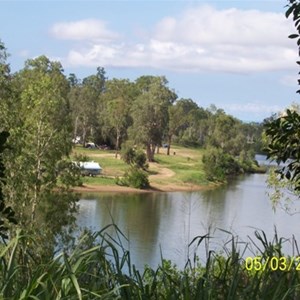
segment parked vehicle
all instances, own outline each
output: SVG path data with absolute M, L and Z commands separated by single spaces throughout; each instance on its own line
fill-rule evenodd
M 85 148 L 94 149 L 98 148 L 96 144 L 91 142 L 85 144 Z
M 76 144 L 80 144 L 81 140 L 81 137 L 80 136 L 76 136 L 76 138 L 72 139 L 72 143 Z
M 79 166 L 81 170 L 81 174 L 84 176 L 94 176 L 98 175 L 102 173 L 102 169 L 100 165 L 96 162 L 92 161 L 88 162 L 79 162 Z

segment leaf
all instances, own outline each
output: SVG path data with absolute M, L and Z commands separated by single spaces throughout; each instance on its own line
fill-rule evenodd
M 293 39 L 294 39 L 300 36 L 298 35 L 300 34 L 292 34 L 288 36 L 288 38 Z
M 73 285 L 76 290 L 78 298 L 80 300 L 82 299 L 82 295 L 80 287 L 76 277 L 73 272 L 72 267 L 69 262 L 68 259 L 67 255 L 64 252 L 63 259 L 64 257 L 64 262 L 67 270 L 69 274 L 68 273 L 69 278 L 71 281 Z
M 287 19 L 293 11 L 294 9 L 294 5 L 293 5 L 289 7 L 285 14 L 285 15 Z

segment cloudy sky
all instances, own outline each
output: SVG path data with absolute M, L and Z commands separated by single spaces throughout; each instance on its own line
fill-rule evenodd
M 180 98 L 191 98 L 201 106 L 208 107 L 211 103 L 244 121 L 261 121 L 272 113 L 280 111 L 294 102 L 299 102 L 299 97 L 296 93 L 298 69 L 296 62 L 298 52 L 295 40 L 289 40 L 287 36 L 295 32 L 292 22 L 284 17 L 286 0 L 234 1 L 201 1 L 167 0 L 103 1 L 99 0 L 85 1 L 28 1 L 0 0 L 0 38 L 5 44 L 9 52 L 12 71 L 16 71 L 23 67 L 26 59 L 45 54 L 51 59 L 61 61 L 67 76 L 71 71 L 81 78 L 95 73 L 97 66 L 103 66 L 107 73 L 108 78 L 127 78 L 133 80 L 142 75 L 165 75 L 169 82 L 169 87 L 175 90 Z

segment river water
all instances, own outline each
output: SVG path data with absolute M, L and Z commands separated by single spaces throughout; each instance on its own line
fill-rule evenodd
M 256 229 L 263 230 L 271 241 L 274 236 L 274 226 L 281 237 L 291 238 L 293 234 L 300 243 L 300 214 L 289 215 L 279 208 L 274 212 L 267 193 L 268 191 L 266 183 L 267 175 L 263 174 L 242 175 L 233 180 L 229 184 L 214 190 L 194 192 L 185 192 L 130 194 L 120 194 L 106 193 L 84 196 L 80 202 L 80 211 L 77 221 L 81 227 L 87 227 L 93 230 L 99 230 L 108 224 L 112 223 L 112 219 L 128 238 L 129 242 L 125 242 L 124 246 L 130 250 L 132 261 L 140 270 L 146 263 L 155 269 L 161 261 L 161 253 L 164 259 L 170 259 L 180 267 L 183 267 L 188 257 L 192 257 L 193 247 L 187 247 L 194 237 L 210 234 L 209 249 L 221 250 L 223 245 L 232 238 L 222 230 L 230 231 L 234 236 L 238 236 L 241 242 L 249 242 L 249 236 L 255 240 L 254 233 Z M 197 252 L 203 262 L 205 260 L 206 248 L 203 242 Z M 284 245 L 285 253 L 292 255 L 293 248 L 288 240 Z M 289 207 L 294 211 L 300 211 L 300 203 L 296 202 Z M 241 244 L 242 249 L 245 244 Z

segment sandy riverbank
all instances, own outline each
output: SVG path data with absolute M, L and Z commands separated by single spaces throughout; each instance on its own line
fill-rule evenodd
M 176 185 L 172 184 L 164 185 L 155 184 L 151 184 L 151 188 L 145 190 L 137 189 L 130 187 L 121 186 L 115 185 L 84 185 L 81 187 L 77 187 L 73 189 L 74 191 L 82 193 L 97 193 L 101 192 L 122 193 L 142 193 L 161 192 L 165 192 L 188 191 L 198 191 L 211 189 L 217 186 L 218 185 L 211 185 L 201 186 L 188 184 L 186 185 Z

